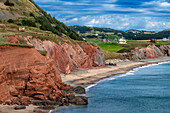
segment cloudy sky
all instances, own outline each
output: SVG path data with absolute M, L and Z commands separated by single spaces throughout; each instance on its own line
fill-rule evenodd
M 140 30 L 144 30 L 159 31 L 170 28 L 170 0 L 35 0 L 36 3 L 42 8 L 53 16 L 55 16 L 58 20 L 63 22 L 67 25 L 74 25 L 89 26 L 104 27 L 122 30 L 136 29 Z

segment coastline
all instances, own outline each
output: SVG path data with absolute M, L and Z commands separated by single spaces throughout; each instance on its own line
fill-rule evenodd
M 157 64 L 162 62 L 166 62 L 170 61 L 170 57 L 162 57 L 160 58 L 148 59 L 144 59 L 137 61 L 130 61 L 117 63 L 117 66 L 112 66 L 100 67 L 96 67 L 88 69 L 79 69 L 79 70 L 66 75 L 67 74 L 63 74 L 61 75 L 63 83 L 69 84 L 73 86 L 86 86 L 94 83 L 103 79 L 108 78 L 112 76 L 113 76 L 126 73 L 136 68 L 147 65 L 152 64 Z
M 157 64 L 162 62 L 166 62 L 170 61 L 170 57 L 160 57 L 162 58 L 149 59 L 145 59 L 137 61 L 129 61 L 117 63 L 117 66 L 113 66 L 99 67 L 95 67 L 88 69 L 80 69 L 76 71 L 66 75 L 67 74 L 61 74 L 62 80 L 67 84 L 69 84 L 73 86 L 83 86 L 88 88 L 87 86 L 91 85 L 103 79 L 111 77 L 117 75 L 126 73 L 134 69 L 135 68 L 152 64 Z M 14 104 L 13 106 L 7 105 L 0 105 L 0 112 L 5 113 L 25 113 L 32 113 L 45 112 L 49 112 L 49 110 L 45 111 L 43 111 L 40 109 L 38 109 L 38 106 L 30 105 L 25 108 L 27 109 L 19 110 L 14 110 Z

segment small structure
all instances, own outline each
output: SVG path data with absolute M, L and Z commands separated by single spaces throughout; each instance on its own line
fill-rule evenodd
M 119 39 L 113 39 L 113 41 L 117 41 Z
M 25 28 L 23 27 L 19 27 L 18 31 L 19 29 L 19 32 L 25 32 Z
M 102 39 L 103 43 L 104 42 L 108 41 L 106 39 Z
M 127 42 L 125 38 L 123 37 L 118 39 L 118 44 L 127 44 Z
M 168 41 L 168 39 L 167 38 L 163 38 L 162 41 Z
M 150 42 L 153 43 L 157 43 L 157 39 L 151 39 Z

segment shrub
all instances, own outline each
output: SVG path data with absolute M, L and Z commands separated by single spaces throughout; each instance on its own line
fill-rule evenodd
M 10 23 L 14 23 L 14 20 L 10 19 L 7 21 Z
M 22 20 L 22 25 L 27 26 L 36 27 L 36 26 L 35 22 L 34 22 L 30 20 Z
M 30 16 L 35 17 L 35 16 L 31 11 Z
M 8 0 L 4 3 L 4 4 L 8 6 L 14 6 L 14 3 L 12 3 Z

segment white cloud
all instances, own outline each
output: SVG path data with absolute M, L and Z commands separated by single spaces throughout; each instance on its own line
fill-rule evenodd
M 161 4 L 160 2 L 160 6 L 163 7 L 170 7 L 170 3 L 166 2 L 162 2 Z
M 133 17 L 126 15 L 104 15 L 102 16 L 85 16 L 81 17 L 76 21 L 70 23 L 70 21 L 68 20 L 65 21 L 66 24 L 71 25 L 79 25 L 80 20 L 81 21 L 81 25 L 102 27 L 106 27 L 116 29 L 126 30 L 131 29 L 137 29 L 153 31 L 160 31 L 166 29 L 168 29 L 170 25 L 170 22 L 165 20 L 164 19 L 160 20 L 156 18 L 146 17 Z
M 133 2 L 133 1 L 123 0 L 125 2 L 121 4 L 121 2 L 117 0 L 102 0 L 104 1 L 96 0 L 45 0 L 35 0 L 39 5 L 49 13 L 50 13 L 58 19 L 68 25 L 86 25 L 90 26 L 107 27 L 117 29 L 127 30 L 128 29 L 136 29 L 151 30 L 155 30 L 157 31 L 169 28 L 170 24 L 170 5 L 169 1 L 165 0 L 153 0 L 149 2 L 141 2 L 145 0 L 143 0 L 135 1 L 135 3 L 138 4 L 133 6 L 125 3 L 127 2 L 129 3 Z
M 91 21 L 86 23 L 87 26 L 94 26 L 99 24 L 99 20 L 93 19 Z
M 158 1 L 145 2 L 144 1 L 143 5 L 152 5 L 156 7 L 164 7 L 165 8 L 170 7 L 170 3 L 165 1 L 166 0 L 156 0 Z

